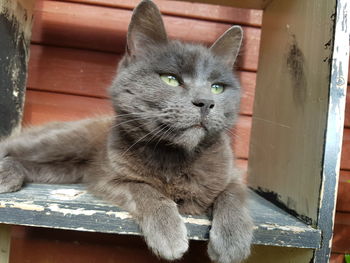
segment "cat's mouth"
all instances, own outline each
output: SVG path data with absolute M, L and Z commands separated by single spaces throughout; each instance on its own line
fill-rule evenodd
M 165 125 L 169 130 L 173 130 L 171 131 L 177 133 L 182 133 L 188 131 L 192 129 L 199 130 L 205 130 L 203 131 L 208 132 L 208 129 L 205 123 L 201 122 L 198 123 L 194 124 L 193 124 L 189 126 L 185 127 L 178 127 L 176 128 L 170 125 L 166 124 Z M 163 123 L 162 125 L 164 125 Z
M 204 123 L 200 122 L 200 123 L 190 126 L 189 129 L 191 128 L 202 129 L 206 130 L 207 131 L 208 130 Z

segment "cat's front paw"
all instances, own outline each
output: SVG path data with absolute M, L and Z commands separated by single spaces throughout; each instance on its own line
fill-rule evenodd
M 10 157 L 6 157 L 2 159 L 0 159 L 0 193 L 12 192 L 16 191 L 20 189 L 23 183 L 24 179 L 23 171 L 21 171 L 22 167 L 21 164 L 15 161 Z
M 173 260 L 181 258 L 188 249 L 188 244 L 187 231 L 186 227 L 182 218 L 179 214 L 175 206 L 164 205 L 159 208 L 151 215 L 149 215 L 142 219 L 141 227 L 147 244 L 152 250 L 158 256 L 167 260 Z
M 253 224 L 251 219 L 248 215 L 242 216 L 243 215 L 236 217 L 216 220 L 214 218 L 212 227 L 210 231 L 210 235 L 208 247 L 208 253 L 211 260 L 220 263 L 237 263 L 241 262 L 248 257 L 250 253 L 250 249 L 253 233 Z

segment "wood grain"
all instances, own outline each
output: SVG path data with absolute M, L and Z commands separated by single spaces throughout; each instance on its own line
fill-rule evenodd
M 326 130 L 329 90 L 329 84 L 325 79 L 329 80 L 330 65 L 326 63 L 320 63 L 320 57 L 328 57 L 332 55 L 332 50 L 326 50 L 320 43 L 327 43 L 334 35 L 330 33 L 333 28 L 333 22 L 328 19 L 333 12 L 333 1 L 322 2 L 297 0 L 292 3 L 287 1 L 272 1 L 264 11 L 258 74 L 254 105 L 253 123 L 249 156 L 250 184 L 254 189 L 258 189 L 267 194 L 271 193 L 271 200 L 286 206 L 305 220 L 314 224 L 318 221 L 322 175 L 323 168 L 324 144 Z M 316 30 L 321 22 L 326 27 L 324 31 Z
M 96 97 L 105 98 L 108 96 L 106 91 L 115 75 L 117 66 L 120 56 L 116 54 L 68 48 L 64 48 L 35 45 L 31 45 L 31 54 L 29 64 L 29 73 L 27 87 L 31 89 L 57 92 Z
M 330 263 L 344 263 L 344 254 L 331 253 L 333 254 L 331 254 Z
M 123 235 L 141 235 L 140 229 L 129 213 L 109 203 L 95 197 L 82 185 L 56 185 L 28 184 L 20 191 L 13 193 L 5 193 L 0 196 L 1 208 L 1 222 L 8 224 L 24 225 L 53 228 L 86 231 L 90 232 L 113 233 Z M 255 193 L 249 191 L 249 210 L 253 211 L 252 216 L 255 223 L 254 231 L 253 244 L 272 246 L 307 248 L 318 248 L 321 240 L 321 231 L 305 224 L 270 203 Z M 193 216 L 189 215 L 182 215 L 188 232 L 188 238 L 192 240 L 208 240 L 211 221 L 206 215 Z M 27 199 L 31 200 L 29 205 Z
M 342 212 L 350 212 L 350 171 L 341 170 L 340 173 L 338 189 L 337 204 L 337 211 Z
M 343 143 L 342 147 L 341 164 L 341 169 L 343 169 L 350 170 L 350 130 L 349 128 L 345 128 L 343 132 Z
M 69 95 L 54 93 L 41 92 L 28 90 L 25 104 L 23 122 L 23 126 L 33 125 L 37 125 L 52 121 L 72 121 L 90 117 L 95 117 L 101 115 L 111 114 L 112 109 L 109 103 L 106 99 L 91 98 L 78 96 Z
M 117 9 L 79 4 L 54 1 L 39 1 L 36 6 L 32 42 L 52 45 L 97 50 L 109 52 L 120 53 L 124 53 L 126 32 L 132 12 L 129 10 Z M 163 17 L 170 38 L 175 39 L 192 42 L 198 42 L 208 45 L 212 44 L 219 36 L 231 26 L 231 24 L 221 23 L 169 16 Z M 245 34 L 243 46 L 238 64 L 239 67 L 254 72 L 257 68 L 257 64 L 259 47 L 260 29 L 251 27 L 243 27 Z
M 350 128 L 350 86 L 348 86 L 347 89 L 346 107 L 345 112 L 345 118 L 344 122 L 345 127 Z
M 218 4 L 228 6 L 233 6 L 243 8 L 260 9 L 264 9 L 270 2 L 270 0 L 248 0 L 244 1 L 236 0 L 192 0 L 195 2 L 205 3 L 212 4 Z
M 345 253 L 349 254 L 350 252 L 350 213 L 346 213 L 338 212 L 335 217 L 334 236 L 333 235 L 332 251 L 338 253 Z
M 9 263 L 10 253 L 11 234 L 11 226 L 3 224 L 0 224 L 0 262 L 3 263 Z
M 174 1 L 169 1 L 153 0 L 163 14 L 196 19 L 230 23 L 247 25 L 259 27 L 261 26 L 262 14 L 262 10 L 244 9 L 226 6 L 202 4 L 203 3 L 194 3 Z M 141 1 L 137 0 L 117 0 L 119 1 L 111 0 L 66 0 L 66 2 L 72 2 L 117 8 L 121 8 L 131 10 Z
M 15 226 L 13 229 L 11 254 L 10 263 L 56 263 L 120 263 L 159 263 L 159 260 L 148 248 L 142 237 L 138 236 L 119 235 L 100 233 L 90 233 L 78 231 L 72 231 L 56 229 L 32 228 L 20 226 Z M 179 263 L 191 263 L 196 262 L 207 263 L 211 262 L 208 257 L 206 252 L 207 248 L 206 242 L 192 241 L 189 250 L 181 260 L 177 261 Z

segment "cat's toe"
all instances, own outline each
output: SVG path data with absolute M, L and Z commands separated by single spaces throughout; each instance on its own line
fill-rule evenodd
M 177 237 L 176 239 L 169 241 L 171 240 L 165 240 L 161 241 L 161 245 L 160 243 L 155 243 L 152 247 L 153 251 L 160 257 L 167 260 L 176 260 L 181 258 L 188 249 L 188 242 L 187 238 L 183 237 Z
M 208 254 L 211 260 L 220 263 L 237 263 L 241 262 L 247 258 L 250 254 L 250 249 L 252 238 L 252 233 L 250 223 L 247 228 L 243 228 L 239 229 L 231 228 L 227 226 L 223 226 L 216 228 L 212 228 L 210 232 L 210 237 L 208 247 Z M 241 230 L 245 229 L 245 231 Z
M 22 175 L 20 171 L 17 170 L 21 167 L 18 167 L 20 164 L 17 165 L 12 159 L 6 157 L 6 158 L 0 160 L 0 193 L 4 193 L 17 191 L 21 188 L 23 184 L 24 178 L 23 173 Z
M 188 249 L 187 231 L 184 224 L 180 224 L 182 225 L 174 226 L 174 229 L 170 229 L 165 232 L 163 230 L 155 231 L 153 234 L 145 236 L 146 237 L 146 241 L 148 245 L 154 252 L 158 256 L 167 260 L 173 260 L 180 259 L 183 255 Z
M 144 220 L 143 229 L 145 239 L 147 244 L 157 256 L 167 260 L 173 260 L 180 259 L 183 255 L 188 249 L 189 243 L 188 245 L 187 231 L 186 227 L 182 218 L 178 213 L 170 208 L 164 208 L 162 214 L 162 216 L 156 215 L 149 218 L 147 224 Z

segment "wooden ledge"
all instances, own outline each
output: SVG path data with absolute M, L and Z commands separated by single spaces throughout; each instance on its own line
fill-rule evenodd
M 28 184 L 20 191 L 13 193 L 0 194 L 0 223 L 18 225 L 96 232 L 141 235 L 139 228 L 130 215 L 130 214 L 89 194 L 82 185 L 60 185 Z M 318 248 L 321 241 L 321 232 L 305 224 L 267 201 L 251 191 L 250 207 L 255 223 L 254 244 L 289 247 Z M 188 230 L 189 238 L 195 240 L 207 240 L 211 222 L 207 216 L 193 216 L 185 215 L 184 218 Z

